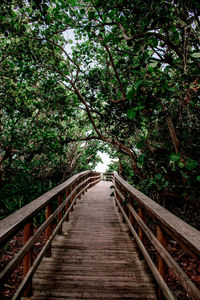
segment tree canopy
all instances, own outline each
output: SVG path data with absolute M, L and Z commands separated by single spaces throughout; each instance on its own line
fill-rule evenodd
M 120 167 L 120 172 L 134 185 L 162 204 L 170 199 L 183 206 L 196 202 L 199 196 L 198 187 L 200 179 L 199 158 L 200 149 L 199 102 L 199 79 L 200 55 L 199 48 L 200 6 L 199 1 L 180 0 L 174 1 L 167 0 L 155 1 L 150 0 L 112 1 L 87 0 L 81 1 L 72 0 L 68 1 L 60 0 L 47 1 L 43 0 L 18 1 L 10 0 L 1 4 L 1 119 L 0 169 L 2 197 L 10 200 L 16 193 L 18 202 L 25 185 L 28 198 L 32 188 L 38 193 L 37 186 L 42 186 L 40 193 L 51 184 L 56 184 L 74 172 L 94 167 L 98 160 L 97 150 L 105 148 L 114 157 L 119 157 L 119 164 L 110 166 L 110 170 Z M 73 32 L 74 40 L 66 39 L 68 31 Z

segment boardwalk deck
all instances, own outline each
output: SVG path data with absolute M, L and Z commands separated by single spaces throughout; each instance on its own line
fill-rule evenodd
M 33 293 L 32 300 L 57 299 L 141 299 L 156 299 L 155 292 L 155 288 L 152 277 L 145 262 L 139 259 L 136 249 L 136 245 L 129 235 L 127 226 L 121 222 L 121 218 L 111 196 L 111 191 L 109 187 L 111 183 L 107 182 L 101 182 L 89 190 L 81 200 L 79 200 L 72 214 L 70 214 L 70 221 L 64 223 L 62 235 L 58 235 L 52 245 L 52 257 L 48 258 L 44 258 L 33 278 Z

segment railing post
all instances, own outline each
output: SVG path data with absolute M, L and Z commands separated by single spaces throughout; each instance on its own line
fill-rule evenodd
M 74 184 L 74 189 L 76 189 L 77 185 L 77 180 Z M 75 199 L 76 195 L 77 195 L 77 191 L 75 191 L 73 199 Z M 76 205 L 76 199 L 74 202 L 74 205 Z
M 165 279 L 167 272 L 167 267 L 164 260 L 162 258 L 158 252 L 157 256 L 157 260 L 158 270 L 162 277 Z M 167 241 L 165 237 L 163 229 L 158 225 L 157 226 L 157 238 L 160 243 L 165 247 L 166 247 L 167 243 Z M 164 296 L 161 289 L 159 287 L 158 289 L 158 299 L 161 300 L 166 298 Z
M 85 187 L 85 182 L 82 186 L 82 195 L 86 194 L 85 193 L 85 189 L 84 191 Z M 85 181 L 85 175 L 83 178 L 83 181 Z
M 79 182 L 81 186 L 80 187 L 79 192 L 80 190 L 80 200 L 82 198 L 83 192 L 83 188 L 82 184 L 83 178 L 81 177 Z
M 86 181 L 88 179 L 88 175 L 86 175 L 85 178 Z M 87 185 L 87 181 L 85 184 L 85 188 Z M 85 192 L 87 192 L 87 188 L 86 187 Z
M 140 226 L 139 224 L 138 226 L 138 234 L 141 241 L 143 244 L 144 236 L 143 231 Z M 142 220 L 144 219 L 143 210 L 141 206 L 139 206 L 138 211 L 139 216 Z M 144 258 L 140 250 L 139 251 L 139 259 L 143 259 Z
M 68 186 L 65 191 L 66 198 L 66 200 L 69 195 L 70 193 L 70 187 Z M 70 205 L 70 200 L 66 203 L 65 207 L 65 211 L 67 211 Z M 68 221 L 69 221 L 69 212 L 68 215 L 67 215 L 65 220 Z
M 52 233 L 52 223 L 48 225 L 45 231 L 45 237 L 46 243 L 47 241 L 51 235 Z M 49 218 L 52 213 L 52 203 L 49 203 L 46 207 L 46 221 Z M 50 257 L 51 255 L 51 245 L 50 245 L 46 252 L 46 257 Z
M 74 185 L 74 189 L 76 189 L 76 187 L 77 183 L 75 181 Z M 78 192 L 75 192 L 74 195 L 73 200 L 76 196 L 76 193 Z M 76 205 L 76 199 L 74 202 L 74 205 Z
M 60 206 L 63 202 L 63 192 L 60 192 L 58 196 L 58 206 Z M 58 215 L 58 223 L 61 221 L 63 213 L 62 214 L 62 210 L 61 210 Z M 61 226 L 58 232 L 59 235 L 62 235 L 62 226 Z
M 123 200 L 120 202 L 122 203 L 122 207 L 126 215 L 126 206 L 123 202 Z M 126 202 L 126 193 L 123 191 L 121 191 L 121 193 L 124 197 Z M 122 222 L 125 223 L 126 223 L 124 216 L 122 214 Z
M 76 188 L 76 181 L 73 186 L 73 190 L 77 189 Z M 73 200 L 74 200 L 76 196 L 76 192 L 74 192 Z M 76 199 L 74 202 L 74 207 L 76 204 Z
M 70 187 L 70 192 L 73 192 L 74 188 L 74 184 L 73 183 Z M 73 194 L 70 199 L 70 204 L 73 202 L 74 196 Z M 73 211 L 73 206 L 72 204 L 71 211 Z
M 85 190 L 86 186 L 86 183 L 84 183 L 84 195 L 86 192 L 86 188 Z M 87 178 L 87 176 L 85 176 L 84 179 L 85 181 Z
M 80 193 L 78 198 L 80 201 L 81 197 L 81 192 L 80 194 L 81 190 L 81 187 L 78 188 L 78 193 Z M 81 184 L 81 178 L 79 178 L 78 183 L 78 185 Z
M 32 264 L 32 247 L 24 257 L 23 262 L 23 278 L 25 277 L 30 268 Z M 33 220 L 32 220 L 24 226 L 24 244 L 30 239 L 33 234 Z M 32 279 L 31 279 L 24 292 L 24 296 L 26 297 L 30 297 L 32 294 Z
M 117 194 L 117 198 L 121 206 L 121 202 L 122 202 L 120 197 L 118 193 Z M 118 185 L 117 184 L 117 188 L 121 193 L 120 189 L 120 186 Z M 118 212 L 122 212 L 121 211 L 118 205 Z
M 117 207 L 117 198 L 116 185 L 116 181 L 114 175 L 113 178 L 113 182 L 115 194 L 115 204 Z
M 129 216 L 128 215 L 129 219 L 129 220 L 131 224 L 133 227 L 134 229 L 135 225 L 135 220 L 131 212 L 130 213 L 130 209 L 128 212 Z M 133 207 L 132 199 L 130 199 L 129 204 Z M 129 229 L 129 235 L 132 236 L 132 233 Z

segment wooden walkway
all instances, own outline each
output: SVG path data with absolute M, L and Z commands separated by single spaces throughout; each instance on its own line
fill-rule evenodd
M 127 226 L 121 221 L 121 217 L 117 210 L 113 199 L 110 195 L 112 191 L 110 188 L 111 183 L 107 182 L 100 182 L 86 193 L 78 202 L 70 216 L 70 221 L 63 224 L 63 234 L 56 237 L 52 246 L 52 256 L 49 258 L 44 258 L 34 276 L 33 281 L 33 293 L 32 300 L 79 299 L 143 299 L 156 299 L 153 279 L 144 260 L 139 260 L 135 243 L 129 235 Z

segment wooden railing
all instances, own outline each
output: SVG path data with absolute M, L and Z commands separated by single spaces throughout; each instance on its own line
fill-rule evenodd
M 109 172 L 105 173 L 102 173 L 101 176 L 101 180 L 106 181 L 112 181 L 113 175 L 113 173 Z
M 115 172 L 113 174 L 113 183 L 116 191 L 114 191 L 116 203 L 123 216 L 124 220 L 127 224 L 138 246 L 140 255 L 146 260 L 158 285 L 158 299 L 175 299 L 167 284 L 166 279 L 169 268 L 172 272 L 185 290 L 189 298 L 187 299 L 200 299 L 200 291 L 190 279 L 168 251 L 168 241 L 170 240 L 176 241 L 185 252 L 199 262 L 200 254 L 200 236 L 199 231 L 195 229 L 180 219 L 133 187 Z M 153 246 L 157 254 L 157 263 L 153 261 L 148 251 L 147 242 Z
M 14 213 L 1 221 L 0 222 L 0 240 L 1 246 L 7 242 L 23 228 L 24 240 L 24 245 L 8 264 L 0 273 L 0 281 L 2 285 L 10 274 L 16 269 L 19 264 L 23 261 L 23 280 L 12 298 L 12 300 L 20 298 L 23 294 L 27 297 L 32 295 L 32 285 L 31 283 L 33 275 L 44 256 L 51 256 L 51 244 L 56 235 L 62 233 L 62 225 L 64 221 L 69 219 L 69 212 L 72 211 L 77 199 L 80 199 L 87 189 L 93 186 L 100 181 L 100 173 L 89 171 L 85 171 L 74 176 L 60 185 L 51 190 L 30 203 Z M 45 233 L 45 244 L 33 263 L 32 250 L 33 246 L 38 240 L 42 233 Z M 44 210 L 46 217 L 41 226 L 34 233 L 33 228 L 33 219 Z M 55 207 L 55 202 L 57 203 L 56 208 Z

